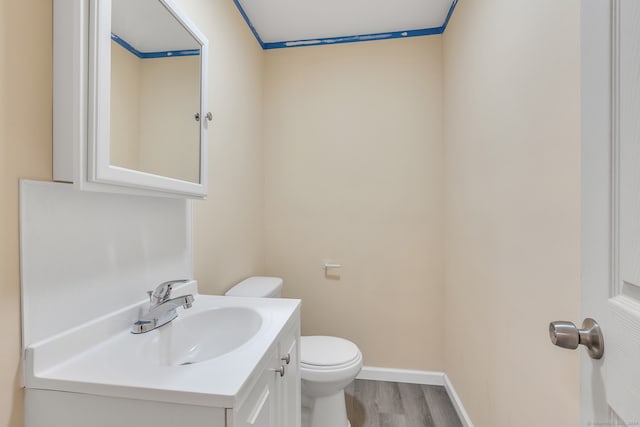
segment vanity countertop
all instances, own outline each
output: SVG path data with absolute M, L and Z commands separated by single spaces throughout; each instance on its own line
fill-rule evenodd
M 25 385 L 30 388 L 62 391 L 114 397 L 229 408 L 238 404 L 237 400 L 250 385 L 262 360 L 281 334 L 291 326 L 299 314 L 300 300 L 272 298 L 240 298 L 195 294 L 195 300 L 191 309 L 178 309 L 178 317 L 170 323 L 147 333 L 137 335 L 130 332 L 131 324 L 144 307 L 143 303 L 137 304 L 27 347 L 25 354 Z M 210 310 L 231 307 L 244 307 L 255 311 L 261 316 L 262 322 L 257 333 L 241 346 L 223 355 L 192 364 L 172 366 L 149 362 L 143 354 L 150 341 L 180 329 L 180 323 L 189 317 Z M 219 328 L 225 325 L 211 325 Z

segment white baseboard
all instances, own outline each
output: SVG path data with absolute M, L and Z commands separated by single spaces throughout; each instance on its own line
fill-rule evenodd
M 383 368 L 364 366 L 357 377 L 358 379 L 384 381 L 431 385 L 438 385 L 443 386 L 445 374 L 442 372 L 438 372 L 411 370 L 388 368 Z
M 460 398 L 456 392 L 448 376 L 444 373 L 444 386 L 460 419 L 464 427 L 474 427 L 472 422 L 464 407 Z
M 460 419 L 464 427 L 474 427 L 467 413 L 448 376 L 443 372 L 424 371 L 374 367 L 364 366 L 356 379 L 409 383 L 416 384 L 444 386 Z

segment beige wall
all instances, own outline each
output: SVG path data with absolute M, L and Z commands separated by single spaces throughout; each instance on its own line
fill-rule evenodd
M 158 58 L 139 60 L 141 69 L 140 100 L 141 105 L 140 116 L 140 170 L 152 173 L 193 182 L 200 182 L 200 122 L 195 120 L 194 114 L 200 111 L 200 80 L 201 56 L 184 56 L 182 57 Z
M 52 56 L 51 37 L 52 4 L 50 0 L 2 0 L 0 4 L 0 214 L 0 356 L 0 426 L 19 427 L 23 425 L 23 394 L 21 388 L 20 360 L 21 352 L 19 262 L 18 199 L 18 180 L 24 178 L 51 180 L 52 142 Z
M 141 78 L 141 60 L 117 43 L 112 40 L 111 45 L 111 82 L 110 105 L 110 164 L 140 171 L 140 146 Z
M 579 98 L 579 1 L 476 0 L 460 2 L 444 37 L 446 176 L 446 315 L 441 321 L 446 327 L 445 368 L 477 427 L 578 426 L 579 353 L 563 351 L 550 345 L 547 330 L 548 321 L 560 319 L 579 320 Z
M 110 149 L 110 164 L 192 182 L 200 182 L 200 123 L 195 120 L 194 115 L 200 108 L 200 74 L 201 56 L 195 56 L 141 59 L 132 54 L 117 43 L 111 41 Z
M 354 340 L 363 351 L 365 364 L 371 366 L 439 370 L 443 368 L 442 340 L 443 264 L 443 182 L 442 45 L 440 37 L 419 38 L 272 51 L 266 54 L 264 119 L 265 133 L 265 240 L 266 274 L 284 277 L 285 296 L 302 298 L 302 334 L 322 334 L 342 336 Z M 321 267 L 324 258 L 343 264 L 339 280 L 326 278 Z
M 209 91 L 208 106 L 214 117 L 208 131 L 209 153 L 209 188 L 207 200 L 194 202 L 194 228 L 195 275 L 203 292 L 220 294 L 238 280 L 260 273 L 264 270 L 263 249 L 263 191 L 262 104 L 263 52 L 233 3 L 229 1 L 191 0 L 179 0 L 178 3 L 209 40 Z

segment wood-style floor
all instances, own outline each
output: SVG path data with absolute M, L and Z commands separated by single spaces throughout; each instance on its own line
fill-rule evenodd
M 436 386 L 365 380 L 356 380 L 345 389 L 347 413 L 352 427 L 463 427 L 444 387 Z

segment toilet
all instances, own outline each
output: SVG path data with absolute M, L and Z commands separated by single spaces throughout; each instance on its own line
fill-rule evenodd
M 356 345 L 350 341 L 342 338 L 327 336 L 302 336 L 300 342 L 300 365 L 302 384 L 302 427 L 350 427 L 351 425 L 347 418 L 344 391 L 345 387 L 353 381 L 362 368 L 362 354 Z M 269 297 L 276 298 L 281 296 L 283 279 L 274 277 L 250 277 L 231 288 L 225 295 L 240 297 Z

